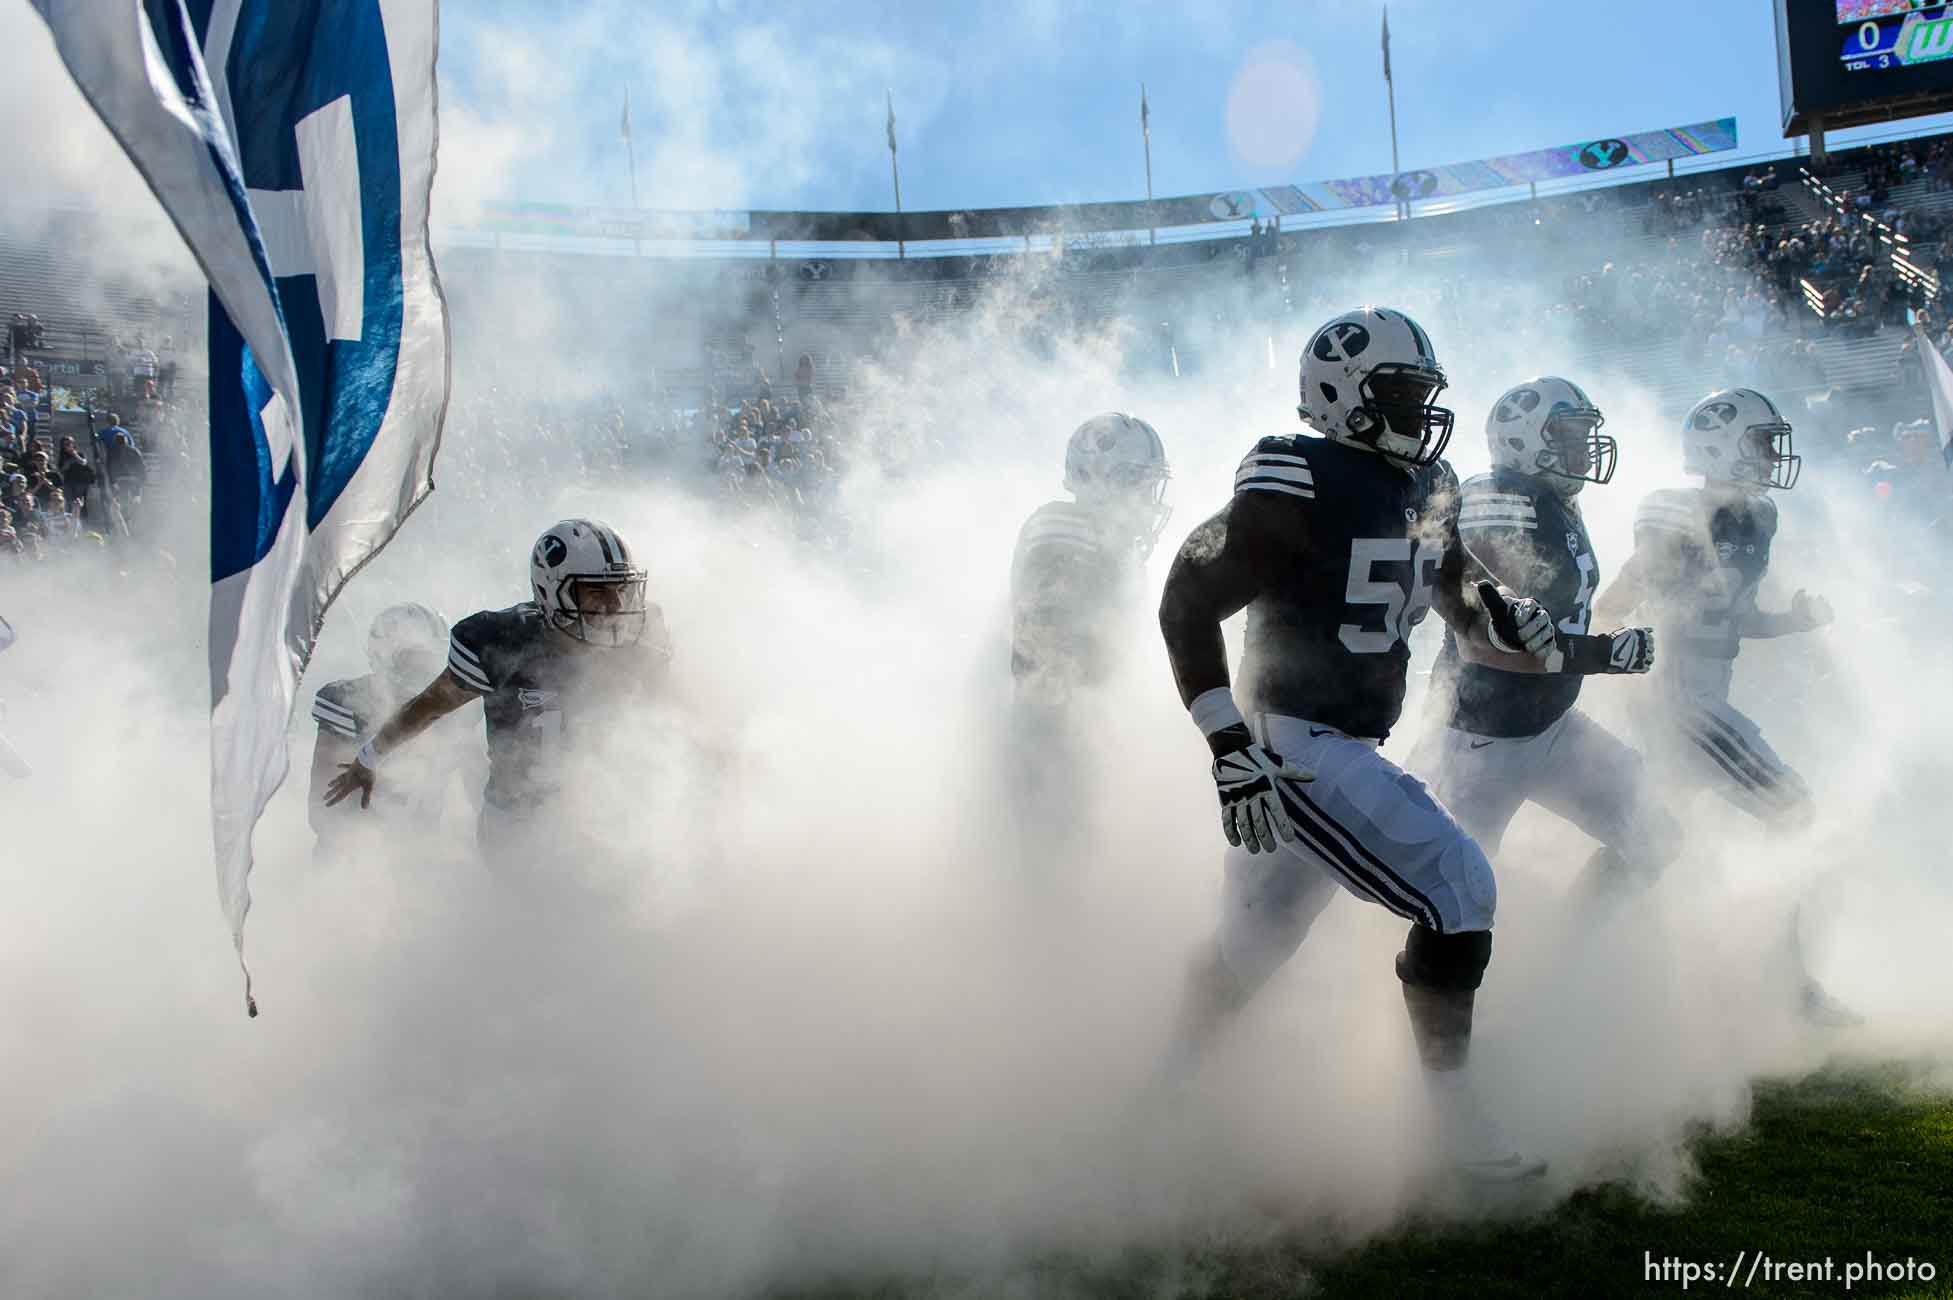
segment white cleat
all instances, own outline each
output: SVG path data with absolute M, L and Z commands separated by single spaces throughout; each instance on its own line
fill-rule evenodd
M 1801 997 L 1801 1014 L 1807 1023 L 1820 1028 L 1841 1029 L 1858 1027 L 1865 1023 L 1865 1018 L 1847 1005 L 1830 995 L 1815 980 L 1805 982 Z
M 1478 1186 L 1519 1184 L 1538 1179 L 1547 1172 L 1548 1162 L 1516 1151 L 1493 1119 L 1483 1108 L 1465 1070 L 1425 1071 L 1425 1080 L 1436 1119 L 1438 1139 L 1448 1174 L 1457 1179 Z

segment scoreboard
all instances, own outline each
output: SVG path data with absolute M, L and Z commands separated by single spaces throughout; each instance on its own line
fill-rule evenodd
M 1775 0 L 1784 136 L 1807 134 L 1814 118 L 1827 130 L 1953 109 L 1953 2 L 1934 0 Z
M 1849 0 L 1839 0 L 1841 41 L 1840 60 L 1847 72 L 1874 72 L 1935 62 L 1953 56 L 1953 9 L 1946 4 L 1915 8 L 1903 5 L 1888 7 L 1855 5 Z M 1845 10 L 1860 12 L 1868 8 L 1874 11 L 1854 19 L 1846 15 Z

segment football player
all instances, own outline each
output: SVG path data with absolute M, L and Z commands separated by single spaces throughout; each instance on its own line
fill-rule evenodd
M 1012 669 L 1019 697 L 1039 702 L 1061 701 L 1074 687 L 1102 681 L 1112 657 L 1107 613 L 1134 593 L 1142 567 L 1154 549 L 1172 511 L 1163 498 L 1171 473 L 1161 438 L 1148 422 L 1124 413 L 1110 412 L 1091 417 L 1074 431 L 1067 444 L 1063 485 L 1074 499 L 1049 501 L 1032 512 L 1019 533 L 1012 563 Z
M 0 770 L 17 779 L 24 779 L 32 775 L 32 769 L 7 740 L 4 735 L 0 735 Z M 16 636 L 13 628 L 4 618 L 0 616 L 0 651 L 7 649 L 15 642 Z M 0 700 L 0 722 L 5 718 L 4 700 Z
M 533 814 L 550 809 L 560 793 L 567 745 L 599 734 L 620 708 L 661 681 L 672 654 L 661 610 L 646 600 L 646 576 L 619 535 L 602 522 L 572 518 L 555 524 L 539 537 L 529 559 L 532 599 L 505 609 L 475 613 L 453 626 L 445 669 L 370 735 L 329 784 L 324 801 L 329 807 L 358 792 L 362 809 L 370 804 L 383 758 L 459 707 L 479 697 L 484 705 L 489 768 L 480 821 L 481 847 L 493 858 L 519 860 L 531 838 L 520 833 Z
M 308 817 L 322 846 L 347 824 L 346 814 L 329 812 L 325 794 L 340 766 L 353 758 L 363 738 L 372 734 L 393 711 L 442 670 L 450 631 L 444 618 L 424 605 L 409 602 L 388 607 L 375 617 L 369 629 L 366 650 L 370 673 L 325 684 L 316 692 L 311 713 L 318 727 L 312 763 Z M 411 785 L 425 791 L 435 774 L 429 772 Z
M 1743 640 L 1799 634 L 1829 624 L 1834 616 L 1826 599 L 1797 590 L 1788 610 L 1763 611 L 1757 599 L 1778 525 L 1778 510 L 1769 493 L 1792 489 L 1801 472 L 1801 458 L 1793 452 L 1792 427 L 1769 398 L 1754 389 L 1738 388 L 1714 391 L 1691 407 L 1682 424 L 1684 473 L 1701 478 L 1700 487 L 1656 490 L 1641 503 L 1634 520 L 1636 551 L 1598 602 L 1595 613 L 1604 620 L 1647 609 L 1662 637 L 1663 659 L 1654 675 L 1659 707 L 1645 713 L 1651 747 L 1683 760 L 1717 792 L 1773 831 L 1794 832 L 1810 825 L 1816 811 L 1808 787 L 1764 739 L 1757 725 L 1728 702 L 1734 667 Z M 1832 999 L 1801 970 L 1805 1013 L 1820 1024 L 1856 1023 L 1857 1017 Z M 1796 922 L 1793 917 L 1791 946 L 1796 953 Z
M 1441 725 L 1427 727 L 1408 763 L 1487 853 L 1495 856 L 1506 829 L 1521 804 L 1530 798 L 1568 820 L 1603 844 L 1595 867 L 1652 874 L 1672 860 L 1679 845 L 1679 828 L 1648 792 L 1639 754 L 1575 707 L 1584 674 L 1520 672 L 1464 660 L 1456 633 L 1448 632 L 1434 671 L 1430 703 Z M 1558 631 L 1569 638 L 1586 638 L 1600 571 L 1580 509 L 1579 494 L 1587 483 L 1606 484 L 1619 457 L 1615 439 L 1600 432 L 1605 418 L 1583 390 L 1564 378 L 1545 376 L 1517 385 L 1502 395 L 1487 416 L 1486 433 L 1493 469 L 1462 483 L 1457 529 L 1473 560 L 1502 586 L 1526 590 L 1558 614 Z M 1653 664 L 1654 633 L 1643 626 L 1605 634 L 1605 659 L 1588 671 L 1646 673 Z
M 1465 1074 L 1475 995 L 1489 961 L 1496 888 L 1484 852 L 1421 784 L 1379 754 L 1403 706 L 1411 632 L 1433 606 L 1453 629 L 1464 658 L 1516 671 L 1601 672 L 1612 660 L 1609 640 L 1559 632 L 1544 605 L 1471 579 L 1457 531 L 1457 480 L 1441 456 L 1453 424 L 1452 412 L 1433 403 L 1447 383 L 1426 333 L 1403 312 L 1367 306 L 1336 317 L 1316 332 L 1301 355 L 1299 415 L 1315 433 L 1263 438 L 1241 463 L 1231 501 L 1187 537 L 1167 578 L 1159 617 L 1180 695 L 1208 743 L 1227 841 L 1223 911 L 1217 940 L 1195 964 L 1165 1074 L 1169 1083 L 1186 1076 L 1223 1025 L 1296 949 L 1338 885 L 1412 922 L 1395 966 L 1452 1169 L 1493 1181 L 1534 1176 L 1544 1167 L 1510 1151 L 1484 1116 Z M 1221 624 L 1247 609 L 1242 712 L 1232 693 Z
M 1088 831 L 1076 812 L 1086 794 L 1078 785 L 1087 727 L 1074 706 L 1075 691 L 1103 684 L 1112 670 L 1121 641 L 1120 614 L 1137 612 L 1143 571 L 1171 512 L 1163 500 L 1170 473 L 1161 438 L 1148 421 L 1110 411 L 1083 422 L 1068 439 L 1063 483 L 1073 500 L 1052 500 L 1034 510 L 1018 534 L 1011 567 L 1011 663 L 1014 691 L 1010 772 L 1023 855 L 1026 862 L 1059 865 L 1074 854 Z

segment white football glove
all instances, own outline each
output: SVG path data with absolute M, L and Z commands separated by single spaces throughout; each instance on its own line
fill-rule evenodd
M 1531 597 L 1520 597 L 1487 581 L 1479 581 L 1476 588 L 1487 616 L 1487 636 L 1494 648 L 1509 654 L 1524 654 L 1537 660 L 1550 671 L 1557 671 L 1563 666 L 1563 657 L 1558 646 L 1557 628 L 1549 610 Z
M 1834 621 L 1835 616 L 1829 601 L 1821 595 L 1811 595 L 1800 588 L 1793 596 L 1791 610 L 1792 617 L 1807 631 L 1822 627 Z
M 1238 724 L 1220 730 L 1207 737 L 1216 754 L 1212 772 L 1221 808 L 1223 830 L 1230 844 L 1255 852 L 1275 852 L 1279 841 L 1294 841 L 1297 833 L 1275 786 L 1281 781 L 1306 782 L 1315 780 L 1315 773 L 1295 766 L 1254 740 L 1245 727 Z
M 1609 671 L 1613 673 L 1637 674 L 1650 672 L 1654 661 L 1654 632 L 1651 627 L 1620 629 L 1608 635 L 1609 643 L 1608 653 Z

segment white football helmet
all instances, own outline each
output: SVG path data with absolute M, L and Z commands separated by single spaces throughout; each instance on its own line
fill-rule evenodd
M 1454 413 L 1431 402 L 1447 383 L 1427 334 L 1409 316 L 1398 310 L 1366 306 L 1339 315 L 1318 329 L 1300 356 L 1298 413 L 1305 424 L 1328 437 L 1379 454 L 1405 467 L 1430 465 L 1440 458 L 1453 429 Z
M 627 546 L 616 532 L 601 522 L 574 518 L 555 524 L 540 536 L 531 553 L 531 583 L 538 606 L 550 626 L 590 645 L 615 647 L 636 644 L 646 629 L 646 571 L 635 566 Z
M 1801 472 L 1801 457 L 1792 453 L 1792 426 L 1769 398 L 1752 388 L 1720 389 L 1697 402 L 1684 417 L 1682 430 L 1684 473 L 1703 476 L 1709 483 L 1736 486 L 1752 492 L 1793 487 Z
M 1560 495 L 1570 497 L 1578 493 L 1586 482 L 1608 483 L 1616 467 L 1618 448 L 1614 439 L 1599 432 L 1605 417 L 1578 385 L 1557 376 L 1542 376 L 1515 386 L 1502 395 L 1486 418 L 1486 433 L 1493 466 L 1546 479 Z
M 1066 449 L 1064 485 L 1082 505 L 1114 513 L 1123 520 L 1129 515 L 1136 543 L 1144 553 L 1151 553 L 1172 512 L 1164 497 L 1171 472 L 1160 436 L 1148 422 L 1121 412 L 1106 412 L 1085 421 L 1071 435 Z
M 421 604 L 409 602 L 391 606 L 378 613 L 368 631 L 367 654 L 372 671 L 386 681 L 397 695 L 421 689 L 439 674 L 446 659 L 449 628 L 443 616 Z

